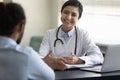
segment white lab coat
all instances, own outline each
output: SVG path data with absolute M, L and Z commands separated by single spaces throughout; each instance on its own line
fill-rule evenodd
M 67 41 L 67 44 L 61 35 L 62 34 L 60 30 L 62 29 L 60 29 L 58 33 L 58 37 L 62 40 L 64 44 L 62 45 L 63 44 L 59 41 L 57 41 L 56 46 L 55 48 L 54 46 L 54 42 L 56 39 L 56 33 L 58 28 L 56 28 L 54 29 L 48 30 L 45 35 L 41 44 L 40 51 L 39 49 L 40 55 L 41 57 L 45 57 L 50 50 L 53 50 L 53 54 L 51 55 L 56 56 L 70 56 L 71 53 L 74 53 L 75 43 L 75 29 L 73 28 L 74 30 L 72 34 L 72 38 L 71 36 L 68 42 Z M 85 64 L 90 65 L 101 64 L 103 61 L 103 56 L 100 50 L 90 38 L 87 32 L 82 29 L 81 29 L 77 27 L 77 50 L 76 55 L 81 59 L 85 61 Z

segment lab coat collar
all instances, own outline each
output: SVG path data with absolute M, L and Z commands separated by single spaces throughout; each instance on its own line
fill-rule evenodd
M 67 31 L 68 37 L 72 37 L 72 36 L 74 32 L 75 28 L 73 28 L 73 29 L 68 32 Z M 60 32 L 61 36 L 62 36 L 66 34 L 62 29 L 63 28 L 60 28 Z

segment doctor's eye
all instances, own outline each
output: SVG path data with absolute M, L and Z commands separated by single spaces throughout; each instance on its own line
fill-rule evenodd
M 76 17 L 78 15 L 76 13 L 72 13 L 71 16 Z
M 69 11 L 63 11 L 64 14 L 69 14 Z

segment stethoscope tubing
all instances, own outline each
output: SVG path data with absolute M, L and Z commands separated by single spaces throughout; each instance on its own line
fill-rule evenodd
M 56 42 L 59 41 L 63 44 L 62 45 L 64 44 L 62 40 L 59 38 L 58 39 L 58 34 L 61 27 L 62 26 L 58 27 L 56 34 L 56 40 L 54 42 L 54 47 L 56 47 Z M 77 30 L 75 25 L 75 43 L 74 54 L 76 54 L 77 50 L 77 38 L 78 34 L 77 36 Z

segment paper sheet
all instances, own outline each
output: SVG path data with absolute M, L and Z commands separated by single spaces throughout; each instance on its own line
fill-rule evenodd
M 67 68 L 67 69 L 74 68 L 82 68 L 93 67 L 91 65 L 79 64 L 66 64 Z

